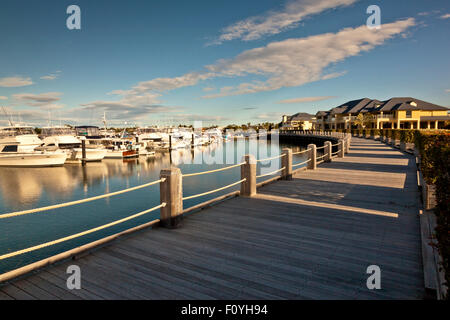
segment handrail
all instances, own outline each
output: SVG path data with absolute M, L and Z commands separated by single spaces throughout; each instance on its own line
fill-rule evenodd
M 198 172 L 199 173 L 184 174 L 181 176 L 185 177 L 189 177 L 201 175 L 218 172 L 227 170 L 244 165 L 247 162 L 242 162 L 242 163 L 226 167 L 218 169 L 208 171 Z
M 305 153 L 310 151 L 311 149 L 308 148 L 308 149 L 298 152 L 292 153 L 292 155 L 297 155 Z
M 318 150 L 326 148 L 326 146 L 324 146 L 316 148 L 316 150 Z
M 340 141 L 339 143 L 331 145 L 333 146 L 331 147 L 335 147 L 340 145 Z
M 294 165 L 293 163 L 292 167 L 295 167 L 309 163 L 311 160 L 312 159 L 308 159 L 308 160 L 301 163 L 296 164 Z
M 197 198 L 203 196 L 217 192 L 224 190 L 239 184 L 247 180 L 245 179 L 243 179 L 239 181 L 229 185 L 210 191 L 204 193 L 191 196 L 185 197 L 182 198 L 183 201 L 186 200 Z
M 256 160 L 256 162 L 261 162 L 273 160 L 281 158 L 287 154 L 283 154 L 269 158 Z
M 10 253 L 6 254 L 0 256 L 0 260 L 2 260 L 19 255 L 40 249 L 46 247 L 51 246 L 63 242 L 76 238 L 98 231 L 118 224 L 133 219 L 151 212 L 166 206 L 166 202 L 152 208 L 122 219 L 116 221 L 85 231 L 69 236 L 65 237 L 38 245 L 24 249 Z
M 137 190 L 151 186 L 165 181 L 165 178 L 149 183 L 134 187 L 106 194 L 83 199 L 49 206 L 38 208 L 20 211 L 4 214 L 0 214 L 0 219 L 3 219 L 18 216 L 56 209 L 80 204 L 102 199 Z
M 316 160 L 324 158 L 326 155 L 327 154 L 325 154 L 321 156 L 316 158 Z
M 272 175 L 276 174 L 286 169 L 286 167 L 282 167 L 284 168 L 281 168 L 275 171 L 271 172 L 267 174 L 256 176 L 256 178 L 259 178 Z

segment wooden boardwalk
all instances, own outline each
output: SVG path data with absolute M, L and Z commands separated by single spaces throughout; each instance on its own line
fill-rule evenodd
M 12 282 L 0 288 L 0 299 L 323 299 L 422 299 L 424 293 L 417 184 L 414 158 L 388 146 L 372 140 L 353 138 L 350 153 L 344 158 L 320 165 L 316 171 L 302 171 L 294 175 L 293 181 L 279 181 L 260 188 L 256 197 L 232 199 L 187 217 L 182 228 L 174 230 L 160 228 L 142 231 L 115 241 L 74 261 L 65 261 Z M 66 268 L 74 263 L 81 268 L 81 290 L 69 291 L 66 287 Z M 368 265 L 378 265 L 381 269 L 381 290 L 369 290 L 366 286 Z

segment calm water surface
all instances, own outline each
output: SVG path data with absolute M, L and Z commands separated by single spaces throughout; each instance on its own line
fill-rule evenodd
M 71 165 L 55 168 L 0 168 L 0 214 L 41 207 L 108 193 L 154 181 L 159 179 L 160 170 L 170 167 L 171 163 L 179 167 L 183 173 L 192 173 L 215 169 L 231 165 L 229 159 L 234 159 L 233 163 L 240 163 L 242 155 L 252 152 L 259 159 L 270 157 L 280 154 L 282 147 L 292 147 L 294 152 L 302 150 L 302 147 L 276 143 L 262 140 L 249 145 L 249 141 L 237 141 L 197 148 L 193 151 L 188 149 L 172 151 L 171 156 L 167 153 L 158 153 L 153 158 L 126 161 L 118 160 L 107 160 L 97 163 L 88 163 L 86 167 Z M 84 204 L 0 220 L 0 255 L 19 250 L 64 237 L 109 223 L 159 205 L 159 184 L 150 187 L 105 199 Z M 149 214 L 113 227 L 76 239 L 4 260 L 0 260 L 0 273 L 8 271 L 78 246 L 153 220 L 159 217 L 159 210 Z M 240 180 L 240 168 L 201 176 L 183 178 L 183 195 L 188 196 L 206 192 L 235 182 Z M 239 185 L 226 190 L 199 198 L 183 201 L 184 209 L 194 205 L 238 189 Z M 280 169 L 279 159 L 270 162 L 258 163 L 257 175 Z M 306 159 L 304 155 L 294 156 L 293 163 L 302 162 Z M 222 158 L 222 163 L 229 160 L 224 164 L 214 164 L 214 159 Z M 270 176 L 258 179 L 258 183 L 272 177 Z

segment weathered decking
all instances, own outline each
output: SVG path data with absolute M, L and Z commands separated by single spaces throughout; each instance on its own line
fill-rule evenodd
M 418 196 L 414 158 L 373 140 L 353 138 L 350 153 L 343 159 L 334 159 L 332 163 L 321 164 L 316 171 L 303 171 L 295 174 L 293 181 L 279 181 L 259 189 L 256 198 L 236 198 L 187 217 L 182 228 L 174 230 L 161 228 L 145 230 L 114 242 L 74 261 L 67 261 L 38 272 L 0 288 L 0 299 L 421 299 L 424 289 L 421 253 Z M 66 268 L 72 263 L 81 267 L 81 290 L 69 291 L 66 287 Z M 381 268 L 381 290 L 368 291 L 366 268 L 374 264 Z

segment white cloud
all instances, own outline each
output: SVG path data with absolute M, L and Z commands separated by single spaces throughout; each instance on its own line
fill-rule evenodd
M 258 39 L 266 35 L 270 35 L 277 34 L 287 29 L 292 28 L 297 26 L 299 22 L 312 15 L 318 14 L 326 10 L 340 7 L 349 6 L 358 0 L 292 0 L 280 11 L 273 11 L 261 16 L 251 17 L 233 24 L 223 29 L 220 36 L 210 44 L 220 44 L 226 41 L 237 39 L 241 39 L 245 41 L 249 41 Z
M 368 29 L 365 25 L 355 28 L 347 28 L 335 33 L 327 33 L 304 38 L 292 39 L 270 43 L 266 46 L 245 51 L 232 59 L 221 59 L 214 64 L 205 66 L 203 71 L 197 72 L 192 72 L 173 78 L 158 78 L 142 82 L 128 90 L 116 90 L 110 93 L 121 96 L 120 101 L 96 101 L 83 105 L 85 106 L 115 109 L 122 107 L 127 110 L 136 109 L 135 114 L 141 115 L 164 110 L 159 99 L 163 93 L 174 89 L 195 85 L 202 81 L 220 77 L 233 78 L 247 76 L 259 77 L 263 79 L 241 83 L 235 86 L 227 86 L 220 88 L 219 92 L 203 96 L 203 98 L 214 98 L 275 90 L 285 87 L 293 87 L 316 81 L 329 79 L 341 76 L 346 72 L 326 72 L 329 67 L 350 57 L 355 56 L 381 45 L 387 40 L 405 32 L 409 28 L 415 25 L 415 18 L 411 18 L 382 25 L 381 29 Z M 151 106 L 160 106 L 155 109 Z
M 227 77 L 232 77 L 253 75 L 267 79 L 243 83 L 233 87 L 228 86 L 221 89 L 219 93 L 204 96 L 204 98 L 212 98 L 275 90 L 285 87 L 299 86 L 311 82 L 333 78 L 345 73 L 326 73 L 327 67 L 351 57 L 370 50 L 377 46 L 381 45 L 387 40 L 403 32 L 410 27 L 415 25 L 414 17 L 383 25 L 381 29 L 375 30 L 363 26 L 356 28 L 347 28 L 335 33 L 329 33 L 312 36 L 306 38 L 292 39 L 271 43 L 266 46 L 245 51 L 233 59 L 220 61 L 214 65 L 206 67 L 210 73 Z
M 18 87 L 27 86 L 33 84 L 31 78 L 27 77 L 16 76 L 14 77 L 10 77 L 0 78 L 0 87 Z
M 444 90 L 448 93 L 450 93 L 450 89 L 448 89 Z
M 60 96 L 63 94 L 59 92 L 48 92 L 46 93 L 36 94 L 28 93 L 14 94 L 13 97 L 15 101 L 19 103 L 23 103 L 32 106 L 43 107 L 47 107 L 55 102 L 60 100 Z
M 336 97 L 334 96 L 319 96 L 317 97 L 305 97 L 290 99 L 282 100 L 277 103 L 282 104 L 286 104 L 305 103 L 310 102 L 321 101 L 331 99 Z
M 279 112 L 266 112 L 268 113 L 263 113 L 256 115 L 255 119 L 269 121 L 280 120 L 281 116 L 282 118 L 283 113 Z
M 5 96 L 0 96 L 0 100 L 6 100 L 9 98 Z
M 450 17 L 450 12 L 449 14 L 445 14 L 440 17 L 442 19 L 449 19 Z

